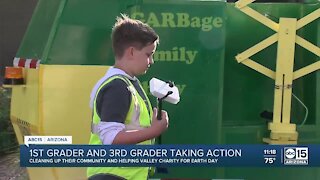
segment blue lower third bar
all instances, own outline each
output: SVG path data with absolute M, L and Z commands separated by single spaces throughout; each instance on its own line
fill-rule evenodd
M 30 145 L 29 147 L 25 145 L 20 145 L 20 163 L 22 167 L 109 167 L 117 166 L 124 167 L 143 167 L 148 166 L 177 167 L 181 166 L 198 167 L 204 166 L 221 167 L 284 167 L 288 166 L 305 167 L 320 167 L 320 145 L 301 145 L 297 146 L 281 145 Z

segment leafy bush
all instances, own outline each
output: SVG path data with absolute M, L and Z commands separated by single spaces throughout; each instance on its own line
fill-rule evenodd
M 10 121 L 10 105 L 11 89 L 6 89 L 2 87 L 0 87 L 0 154 L 8 150 L 9 150 L 13 147 L 15 147 L 17 143 L 15 138 L 14 133 L 11 122 Z
M 9 120 L 10 103 L 11 89 L 6 89 L 2 87 L 0 87 L 0 132 L 4 131 L 2 130 L 7 130 L 7 129 L 9 126 L 10 121 Z

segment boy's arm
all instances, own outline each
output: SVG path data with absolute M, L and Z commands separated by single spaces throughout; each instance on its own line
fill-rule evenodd
M 123 130 L 118 133 L 115 137 L 112 143 L 113 144 L 136 144 L 159 136 L 163 132 L 167 129 L 168 125 L 168 116 L 166 111 L 162 111 L 162 118 L 161 120 L 157 120 L 157 110 L 158 109 L 154 108 L 153 113 L 152 123 L 150 127 L 140 130 Z
M 136 144 L 142 142 L 146 140 L 152 139 L 160 135 L 168 126 L 168 115 L 164 110 L 162 113 L 162 120 L 160 121 L 156 119 L 157 111 L 154 110 L 152 122 L 151 127 L 140 130 L 125 130 L 125 124 L 124 126 L 125 117 L 129 109 L 131 98 L 131 93 L 128 89 L 126 83 L 119 79 L 116 79 L 111 82 L 103 89 L 99 93 L 97 99 L 97 112 L 101 119 L 101 122 L 98 129 L 98 134 L 103 144 Z

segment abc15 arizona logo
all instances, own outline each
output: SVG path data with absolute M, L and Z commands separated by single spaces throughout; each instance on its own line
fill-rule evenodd
M 287 165 L 308 165 L 308 147 L 288 147 L 284 148 L 284 164 Z

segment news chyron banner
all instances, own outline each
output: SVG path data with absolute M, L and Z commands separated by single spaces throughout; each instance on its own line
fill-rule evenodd
M 39 136 L 38 139 L 25 139 L 26 145 L 20 145 L 20 163 L 22 167 L 80 167 L 117 166 L 126 167 L 139 166 L 143 167 L 147 166 L 166 167 L 188 166 L 236 167 L 281 167 L 290 166 L 313 167 L 320 166 L 320 145 L 76 145 L 68 144 L 73 140 L 63 136 L 49 137 L 50 143 L 46 144 L 47 139 Z M 52 143 L 54 140 L 58 145 Z

